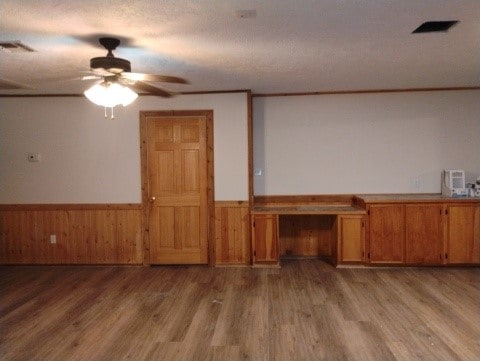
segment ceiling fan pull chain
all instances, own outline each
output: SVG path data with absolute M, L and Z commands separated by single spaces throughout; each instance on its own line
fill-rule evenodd
M 106 119 L 107 117 L 107 107 L 104 107 L 104 113 L 105 111 L 104 115 Z
M 111 107 L 111 119 L 112 119 L 116 118 L 114 116 L 114 110 L 113 112 L 114 107 Z

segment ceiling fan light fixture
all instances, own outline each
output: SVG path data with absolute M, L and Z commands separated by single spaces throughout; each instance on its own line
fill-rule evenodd
M 117 83 L 105 82 L 94 85 L 90 88 L 85 91 L 84 94 L 90 101 L 97 105 L 112 108 L 117 105 L 121 105 L 126 106 L 132 103 L 139 95 L 129 88 Z

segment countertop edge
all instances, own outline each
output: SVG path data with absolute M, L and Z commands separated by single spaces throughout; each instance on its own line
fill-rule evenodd
M 441 194 L 425 193 L 427 194 L 418 194 L 414 193 L 412 194 L 360 194 L 354 196 L 354 202 L 359 203 L 432 203 L 480 203 L 480 197 L 448 197 Z

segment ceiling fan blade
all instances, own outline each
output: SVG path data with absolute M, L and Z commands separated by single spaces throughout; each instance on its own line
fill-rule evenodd
M 79 79 L 81 80 L 98 80 L 102 79 L 102 76 L 96 75 L 87 75 L 89 76 L 84 76 Z
M 151 94 L 160 96 L 168 98 L 172 97 L 175 94 L 165 90 L 151 85 L 142 81 L 137 81 L 133 83 L 126 81 L 119 77 L 118 81 L 124 85 L 132 88 L 138 91 L 142 92 L 146 92 Z
M 183 84 L 189 84 L 188 80 L 178 77 L 162 75 L 152 74 L 136 73 L 128 72 L 120 73 L 122 77 L 130 80 L 139 81 L 162 82 L 174 83 Z
M 47 82 L 65 82 L 82 81 L 99 80 L 103 78 L 104 77 L 93 75 L 87 75 L 89 76 L 84 76 L 64 77 L 56 77 L 44 78 L 43 80 Z
M 110 72 L 103 68 L 95 68 L 90 70 L 91 73 L 100 77 L 110 76 L 117 75 L 117 74 Z

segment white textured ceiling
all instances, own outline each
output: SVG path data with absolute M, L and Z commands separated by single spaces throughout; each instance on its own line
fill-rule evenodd
M 345 90 L 480 86 L 480 0 L 266 0 L 262 1 L 230 0 L 107 0 L 0 0 L 0 41 L 20 40 L 37 51 L 33 53 L 14 53 L 0 52 L 0 78 L 29 86 L 31 90 L 0 90 L 0 94 L 17 94 L 80 93 L 89 86 L 86 82 L 64 80 L 82 76 L 89 67 L 89 58 L 107 54 L 95 40 L 101 35 L 120 36 L 124 40 L 114 55 L 131 60 L 132 71 L 179 76 L 190 80 L 190 85 L 164 85 L 168 89 L 179 91 L 198 91 L 251 89 L 256 93 L 303 92 Z M 461 20 L 448 33 L 410 34 L 421 23 L 432 20 Z M 236 10 L 256 10 L 256 18 L 242 19 L 236 16 Z

